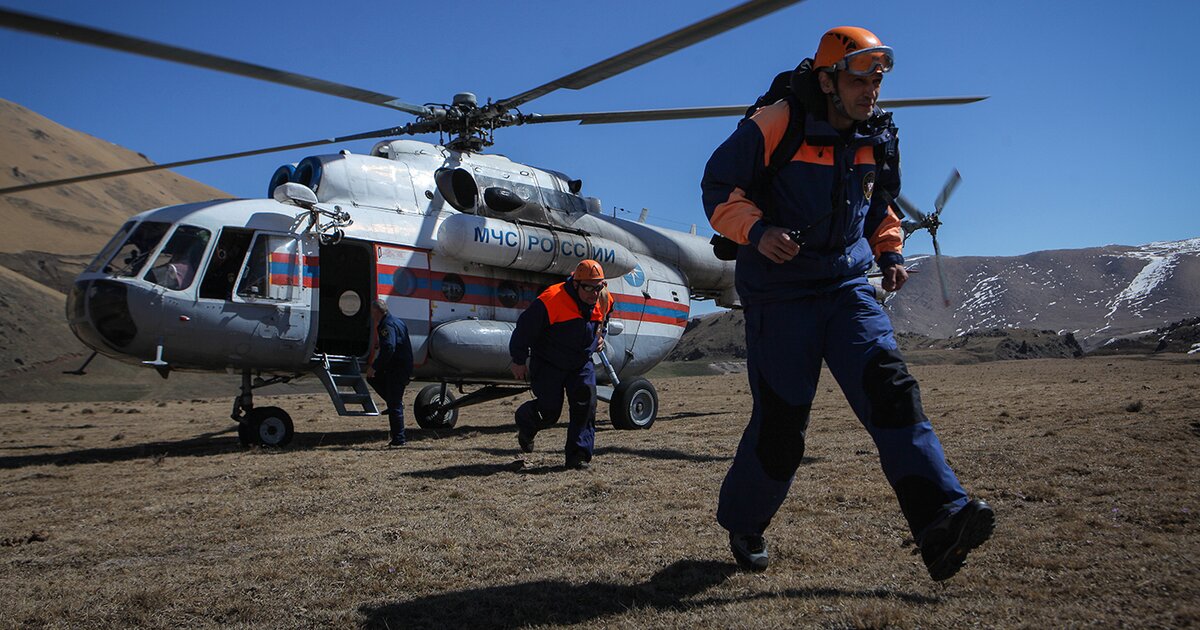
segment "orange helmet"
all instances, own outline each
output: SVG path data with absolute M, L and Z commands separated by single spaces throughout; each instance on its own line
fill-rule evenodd
M 889 72 L 894 64 L 894 54 L 891 48 L 883 45 L 879 39 L 868 30 L 858 27 L 840 26 L 827 31 L 821 38 L 813 63 L 815 69 L 825 71 L 845 70 L 857 75 L 869 75 L 878 72 Z
M 572 278 L 576 280 L 604 280 L 604 272 L 600 264 L 594 260 L 588 259 L 580 262 L 572 274 Z

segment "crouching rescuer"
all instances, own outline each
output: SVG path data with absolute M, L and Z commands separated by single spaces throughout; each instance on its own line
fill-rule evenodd
M 583 260 L 565 282 L 550 286 L 520 315 L 510 340 L 511 371 L 515 378 L 529 381 L 535 399 L 522 404 L 515 413 L 518 430 L 518 442 L 522 452 L 532 452 L 537 431 L 554 425 L 561 416 L 564 394 L 568 404 L 569 421 L 565 449 L 565 462 L 568 469 L 588 468 L 594 449 L 596 398 L 596 377 L 591 357 L 593 352 L 603 351 L 605 327 L 612 308 L 601 265 L 593 260 Z
M 745 569 L 761 571 L 768 567 L 768 549 L 764 533 L 785 498 L 804 453 L 809 416 L 823 359 L 878 449 L 882 469 L 895 494 L 933 580 L 945 580 L 961 569 L 967 553 L 988 539 L 994 528 L 994 511 L 982 500 L 970 500 L 945 459 L 941 445 L 922 407 L 919 388 L 898 350 L 893 329 L 865 275 L 874 260 L 882 270 L 884 290 L 898 291 L 906 281 L 899 216 L 890 204 L 900 187 L 898 139 L 891 117 L 876 106 L 884 74 L 893 68 L 894 53 L 865 28 L 837 27 L 822 36 L 815 56 L 779 79 L 757 109 L 710 157 L 702 182 L 703 201 L 711 226 L 736 245 L 736 286 L 745 310 L 748 373 L 753 400 L 752 413 L 720 492 L 717 520 L 729 533 L 731 551 Z

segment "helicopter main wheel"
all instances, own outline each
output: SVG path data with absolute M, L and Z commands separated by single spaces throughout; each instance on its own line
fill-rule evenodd
M 447 390 L 443 401 L 441 384 L 433 384 L 425 387 L 418 394 L 414 402 L 414 414 L 417 424 L 424 429 L 449 429 L 455 426 L 458 416 L 458 409 L 452 409 L 445 411 L 439 411 L 439 407 L 444 403 L 450 403 L 454 401 L 453 395 Z
M 653 424 L 657 416 L 658 404 L 657 393 L 651 382 L 643 378 L 634 378 L 620 383 L 614 390 L 609 408 L 612 425 L 619 429 L 631 430 L 638 429 L 649 429 Z
M 244 419 L 237 424 L 237 433 L 240 444 L 247 447 L 255 445 L 257 442 L 255 438 L 251 424 L 248 419 Z
M 294 436 L 294 428 L 292 420 L 288 414 L 278 407 L 257 407 L 247 412 L 245 419 L 239 425 L 238 431 L 240 441 L 246 445 L 258 445 L 266 447 L 281 448 L 289 444 Z

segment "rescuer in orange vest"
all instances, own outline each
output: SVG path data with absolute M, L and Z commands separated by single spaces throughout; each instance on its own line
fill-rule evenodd
M 569 405 L 569 422 L 565 449 L 566 467 L 570 469 L 588 468 L 594 449 L 596 397 L 596 381 L 591 354 L 603 350 L 605 328 L 612 306 L 601 265 L 593 260 L 583 260 L 565 282 L 550 286 L 520 316 L 510 339 L 511 371 L 515 378 L 529 381 L 536 398 L 521 405 L 515 413 L 518 430 L 518 442 L 522 452 L 533 452 L 535 433 L 556 423 L 561 415 L 564 393 Z

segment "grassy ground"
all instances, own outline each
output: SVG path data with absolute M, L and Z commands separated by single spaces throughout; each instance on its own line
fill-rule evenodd
M 562 469 L 562 426 L 540 433 L 535 454 L 519 454 L 510 416 L 520 397 L 465 409 L 454 431 L 411 431 L 408 448 L 387 450 L 383 419 L 336 419 L 318 394 L 258 400 L 290 410 L 300 433 L 293 448 L 280 452 L 242 449 L 227 421 L 228 399 L 122 403 L 10 403 L 0 407 L 0 626 L 529 627 L 1060 627 L 1083 626 L 1184 627 L 1200 625 L 1200 473 L 1200 361 L 1177 355 L 1147 359 L 1044 360 L 914 367 L 948 457 L 969 491 L 990 501 L 999 515 L 996 536 L 948 583 L 931 583 L 912 546 L 870 440 L 851 415 L 828 373 L 822 381 L 804 464 L 771 530 L 772 568 L 762 575 L 736 572 L 713 516 L 717 491 L 745 422 L 750 397 L 743 374 L 659 379 L 661 414 L 651 431 L 623 432 L 602 425 L 591 471 Z

